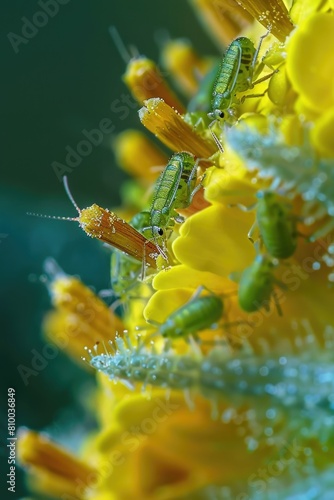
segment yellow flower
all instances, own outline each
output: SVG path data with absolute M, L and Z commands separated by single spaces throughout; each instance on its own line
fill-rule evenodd
M 75 277 L 66 275 L 51 258 L 44 263 L 50 279 L 48 285 L 54 310 L 45 317 L 43 324 L 43 328 L 46 338 L 68 352 L 78 361 L 83 357 L 86 347 L 92 348 L 95 343 L 106 342 L 114 338 L 116 334 L 123 334 L 124 325 L 120 318 L 113 314 L 102 300 L 95 295 L 92 291 Z
M 82 498 L 77 492 L 80 487 L 86 489 L 92 478 L 96 473 L 93 468 L 89 466 L 53 442 L 45 435 L 24 429 L 19 430 L 18 458 L 21 464 L 27 467 L 29 472 L 31 486 L 36 492 L 45 493 L 53 497 L 72 498 L 78 499 Z
M 316 149 L 322 156 L 333 157 L 334 153 L 333 144 L 331 140 L 334 130 L 334 68 L 332 55 L 334 47 L 334 18 L 332 13 L 317 12 L 302 21 L 291 38 L 288 46 L 287 67 L 288 73 L 292 83 L 299 96 L 300 101 L 298 105 L 310 110 L 314 117 L 314 121 L 311 138 Z
M 170 42 L 165 49 L 165 62 L 184 92 L 192 98 L 191 111 L 185 112 L 153 64 L 144 57 L 131 60 L 125 79 L 138 100 L 144 103 L 139 115 L 142 124 L 173 152 L 188 151 L 197 159 L 191 176 L 198 178 L 195 197 L 187 188 L 185 203 L 177 187 L 185 187 L 186 172 L 181 170 L 179 179 L 169 177 L 161 192 L 154 191 L 150 211 L 166 216 L 166 238 L 152 222 L 136 231 L 117 216 L 95 205 L 80 212 L 78 221 L 89 235 L 115 246 L 144 264 L 141 275 L 132 273 L 132 265 L 122 267 L 127 277 L 118 276 L 119 282 L 132 283 L 119 294 L 128 299 L 122 320 L 108 310 L 104 303 L 76 279 L 62 274 L 50 283 L 55 311 L 46 318 L 46 332 L 52 340 L 75 327 L 80 333 L 80 341 L 71 342 L 71 353 L 78 357 L 85 344 L 90 348 L 90 365 L 99 371 L 93 404 L 98 427 L 84 441 L 77 458 L 45 443 L 42 435 L 20 435 L 21 460 L 33 477 L 40 473 L 39 489 L 57 498 L 61 488 L 79 500 L 132 499 L 153 500 L 227 498 L 236 500 L 298 497 L 308 499 L 314 486 L 320 499 L 333 490 L 330 444 L 333 438 L 333 380 L 332 357 L 334 330 L 332 310 L 334 273 L 333 129 L 334 125 L 334 18 L 332 2 L 295 1 L 290 12 L 283 1 L 253 0 L 223 1 L 197 0 L 192 3 L 219 44 L 241 35 L 262 43 L 254 73 L 242 39 L 232 46 L 224 72 L 233 71 L 230 80 L 224 73 L 216 85 L 210 75 L 196 77 L 203 70 L 204 62 L 190 47 Z M 134 175 L 145 189 L 155 180 L 156 172 L 149 170 L 165 156 L 146 138 L 134 131 L 124 133 L 114 145 L 120 164 Z M 80 489 L 72 485 L 79 474 L 86 474 Z M 106 350 L 91 347 L 98 341 L 110 341 Z M 147 90 L 147 74 L 157 89 L 156 93 Z M 60 466 L 55 477 L 54 462 L 59 460 L 70 468 Z M 169 206 L 164 199 L 176 188 Z M 177 61 L 167 58 L 177 48 Z M 46 447 L 51 460 L 42 461 Z M 89 309 L 94 310 L 93 320 L 86 317 Z M 221 91 L 219 85 L 227 81 L 227 90 Z

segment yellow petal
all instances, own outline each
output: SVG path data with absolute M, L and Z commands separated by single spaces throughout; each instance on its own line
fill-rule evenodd
M 272 102 L 278 106 L 287 106 L 287 96 L 290 89 L 290 83 L 287 77 L 285 64 L 281 64 L 278 69 L 278 72 L 273 75 L 270 80 L 268 88 L 268 96 Z
M 205 187 L 205 198 L 211 202 L 218 202 L 226 206 L 240 204 L 247 207 L 255 203 L 256 199 L 255 196 L 257 188 L 251 184 L 251 178 L 247 171 L 240 165 L 240 161 L 234 156 L 230 161 L 228 156 L 225 160 L 223 168 L 210 167 L 206 172 L 204 181 Z
M 321 261 L 321 256 L 325 253 L 328 243 L 324 240 L 313 243 L 299 241 L 296 252 L 292 259 L 285 265 L 280 266 L 274 274 L 283 287 L 275 286 L 275 292 L 282 311 L 282 316 L 279 315 L 273 296 L 269 312 L 263 308 L 253 313 L 248 314 L 241 310 L 236 296 L 229 297 L 229 321 L 243 322 L 232 330 L 232 340 L 238 341 L 247 340 L 252 346 L 255 351 L 262 350 L 264 344 L 274 352 L 284 341 L 290 346 L 296 337 L 312 340 L 323 346 L 325 340 L 324 333 L 327 329 L 332 329 L 333 324 L 331 303 L 334 297 L 334 291 L 328 284 L 327 277 L 330 271 L 323 263 L 318 270 L 312 266 Z M 333 241 L 329 235 L 328 242 Z
M 178 265 L 163 271 L 162 271 L 156 275 L 153 281 L 153 287 L 157 290 L 167 290 L 175 287 L 177 283 L 182 284 L 182 288 L 188 288 L 196 290 L 200 286 L 204 286 L 214 293 L 221 293 L 231 291 L 235 289 L 235 284 L 230 279 L 221 277 L 213 273 L 195 270 L 183 265 Z
M 254 214 L 242 212 L 239 208 L 230 208 L 216 204 L 190 217 L 180 228 L 180 236 L 173 242 L 173 248 L 176 258 L 182 263 L 192 268 L 202 271 L 206 271 L 218 274 L 222 276 L 228 276 L 231 272 L 240 271 L 249 265 L 255 256 L 255 249 L 248 239 L 247 234 L 254 221 Z
M 284 136 L 285 142 L 289 145 L 297 145 L 302 146 L 304 139 L 304 130 L 301 121 L 297 115 L 293 114 L 286 114 L 282 119 L 281 126 L 280 124 L 280 129 Z
M 153 294 L 146 306 L 143 312 L 144 318 L 147 320 L 154 321 L 160 324 L 165 322 L 169 315 L 188 302 L 194 291 L 192 288 L 176 288 L 167 290 L 160 290 Z M 173 284 L 176 287 L 177 283 Z
M 318 11 L 327 12 L 331 6 L 330 1 L 318 0 L 304 0 L 302 1 L 298 1 L 294 2 L 289 13 L 292 20 L 296 25 L 300 24 L 303 20 L 309 18 L 313 14 Z
M 219 412 L 229 411 L 231 416 L 230 421 L 213 420 L 210 402 L 198 397 L 194 399 L 195 411 L 191 411 L 186 404 L 182 393 L 173 391 L 167 401 L 163 390 L 153 390 L 151 400 L 138 393 L 117 406 L 113 413 L 110 428 L 105 430 L 92 445 L 91 456 L 95 456 L 97 468 L 99 459 L 102 464 L 106 457 L 112 457 L 118 452 L 118 463 L 100 486 L 107 490 L 116 491 L 121 498 L 141 498 L 149 500 L 168 500 L 176 498 L 183 498 L 181 492 L 191 494 L 192 491 L 209 484 L 222 484 L 226 481 L 236 484 L 247 480 L 248 475 L 276 450 L 264 440 L 257 444 L 257 449 L 251 452 L 247 448 L 247 435 L 252 435 L 251 422 L 248 422 L 247 407 L 243 407 L 238 410 L 230 408 L 228 403 L 224 402 L 219 406 Z M 241 454 L 243 456 L 242 469 L 239 467 Z
M 322 156 L 327 157 L 334 157 L 334 108 L 332 108 L 323 113 L 316 122 L 314 127 L 311 131 L 311 138 L 315 148 Z
M 333 56 L 334 48 L 334 15 L 331 13 L 318 13 L 301 23 L 293 34 L 288 44 L 287 53 L 287 69 L 289 77 L 295 90 L 301 95 L 307 106 L 316 111 L 324 111 L 329 107 L 334 105 L 334 60 Z
M 31 482 L 34 488 L 55 497 L 62 495 L 74 495 L 75 499 L 84 495 L 86 488 L 90 487 L 97 475 L 93 468 L 67 451 L 63 448 L 50 440 L 45 434 L 39 433 L 25 429 L 20 429 L 18 436 L 18 457 L 21 464 L 28 469 L 32 477 Z

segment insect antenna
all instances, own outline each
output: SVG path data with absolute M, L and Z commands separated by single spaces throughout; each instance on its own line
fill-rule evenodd
M 110 26 L 109 29 L 109 33 L 121 57 L 125 63 L 125 65 L 129 63 L 131 59 L 138 58 L 140 54 L 139 54 L 138 50 L 135 46 L 131 45 L 127 48 L 118 31 L 116 27 L 114 26 Z
M 162 50 L 167 43 L 171 41 L 171 37 L 169 32 L 167 29 L 163 28 L 156 30 L 153 36 L 156 43 L 159 49 Z
M 74 218 L 59 216 L 54 216 L 37 213 L 30 212 L 26 212 L 27 215 L 32 216 L 43 218 L 54 219 L 59 220 L 76 221 L 77 223 L 78 219 L 79 218 Z
M 28 212 L 25 214 L 32 216 L 51 219 L 59 220 L 63 220 L 79 222 L 79 218 L 77 217 L 74 218 L 72 217 L 57 216 L 41 214 L 37 213 Z M 78 214 L 80 218 L 81 212 L 81 211 L 74 199 L 72 194 L 70 191 L 68 183 L 67 176 L 63 176 L 63 183 L 65 190 L 66 194 L 78 213 Z
M 63 179 L 63 183 L 65 190 L 66 193 L 69 199 L 77 211 L 80 217 L 81 214 L 81 211 L 74 199 L 69 187 L 68 182 L 67 176 L 64 176 Z

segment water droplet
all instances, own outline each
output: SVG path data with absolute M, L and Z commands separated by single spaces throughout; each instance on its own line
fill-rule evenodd
M 267 366 L 262 366 L 259 371 L 260 375 L 263 376 L 267 376 L 269 372 L 269 370 Z
M 267 410 L 266 415 L 268 419 L 274 419 L 276 416 L 276 410 L 272 408 Z
M 247 446 L 250 451 L 253 451 L 257 449 L 259 444 L 257 440 L 251 437 L 247 438 L 246 437 L 246 442 Z

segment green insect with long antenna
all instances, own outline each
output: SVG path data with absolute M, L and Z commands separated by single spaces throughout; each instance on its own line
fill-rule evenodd
M 164 237 L 165 231 L 173 226 L 175 222 L 183 222 L 184 218 L 175 211 L 178 209 L 184 209 L 189 207 L 195 194 L 201 187 L 201 183 L 197 185 L 197 170 L 199 159 L 195 160 L 194 156 L 187 152 L 180 152 L 174 154 L 170 159 L 167 165 L 157 181 L 155 185 L 151 207 L 150 216 L 150 225 L 147 229 L 151 231 L 155 239 Z

